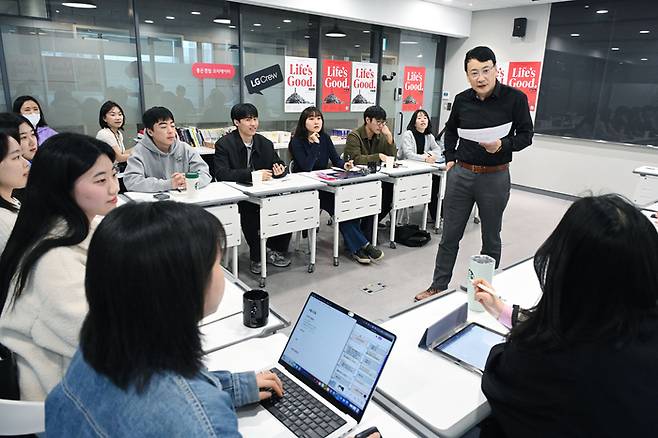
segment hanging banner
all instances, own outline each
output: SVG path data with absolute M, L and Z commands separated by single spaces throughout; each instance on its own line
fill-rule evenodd
M 506 82 L 502 82 L 510 86 L 518 89 L 525 93 L 527 97 L 530 111 L 535 111 L 540 77 L 541 62 L 509 62 L 506 73 Z
M 351 79 L 351 61 L 323 60 L 322 65 L 322 112 L 349 112 L 351 95 L 350 91 Z
M 351 82 L 352 82 L 350 111 L 355 112 L 361 112 L 370 106 L 375 105 L 377 92 L 377 85 L 378 81 L 377 74 L 377 64 L 372 63 L 352 62 L 352 73 Z
M 300 112 L 309 106 L 314 106 L 316 103 L 317 59 L 313 58 L 290 57 L 285 56 L 285 73 L 284 112 Z
M 262 95 L 262 91 L 284 81 L 283 76 L 279 64 L 274 64 L 274 65 L 247 75 L 244 78 L 245 83 L 249 94 L 258 94 Z
M 404 66 L 404 77 L 402 97 L 402 111 L 414 111 L 423 107 L 424 85 L 426 73 L 425 67 Z

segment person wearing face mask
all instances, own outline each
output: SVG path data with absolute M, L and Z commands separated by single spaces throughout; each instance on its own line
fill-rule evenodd
M 448 289 L 462 236 L 474 205 L 477 204 L 481 221 L 482 245 L 480 253 L 488 255 L 495 259 L 497 268 L 500 262 L 502 246 L 500 234 L 503 214 L 509 199 L 511 186 L 509 167 L 513 153 L 521 151 L 532 143 L 533 125 L 526 95 L 521 91 L 498 82 L 496 78 L 496 56 L 489 47 L 479 46 L 467 51 L 464 62 L 464 69 L 471 88 L 456 95 L 445 131 L 445 154 L 447 173 L 447 186 L 443 204 L 444 220 L 442 238 L 438 249 L 432 284 L 414 297 L 417 301 L 442 293 Z M 510 123 L 511 127 L 507 135 L 493 141 L 480 143 L 459 137 L 458 129 L 480 129 L 497 127 Z
M 407 159 L 425 162 L 431 164 L 442 160 L 442 149 L 432 134 L 432 127 L 428 113 L 422 109 L 418 109 L 412 114 L 406 131 L 403 133 L 399 159 Z M 440 186 L 440 178 L 434 174 L 432 179 L 431 200 L 429 206 L 429 210 L 432 220 L 436 222 L 436 210 L 438 199 L 438 193 Z
M 201 157 L 198 151 L 185 142 L 179 140 L 176 133 L 174 118 L 170 110 L 164 107 L 152 107 L 144 113 L 142 118 L 145 129 L 145 135 L 133 149 L 132 153 L 128 159 L 123 179 L 127 190 L 145 192 L 156 192 L 186 188 L 185 173 L 194 172 L 199 174 L 199 188 L 205 187 L 212 181 L 208 166 Z
M 96 135 L 97 139 L 104 141 L 110 145 L 114 150 L 116 155 L 116 160 L 120 165 L 120 170 L 125 170 L 125 163 L 130 156 L 130 152 L 127 152 L 124 144 L 124 140 L 122 131 L 125 124 L 125 119 L 123 109 L 115 102 L 111 101 L 107 101 L 100 107 L 99 120 L 99 124 L 101 128 Z
M 32 125 L 36 130 L 39 146 L 49 138 L 58 133 L 48 126 L 44 117 L 43 112 L 39 103 L 33 96 L 21 96 L 16 98 L 13 104 L 13 112 L 24 116 Z

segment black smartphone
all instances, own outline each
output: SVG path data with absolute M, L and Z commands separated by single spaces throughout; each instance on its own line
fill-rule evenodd
M 377 428 L 378 427 L 371 427 L 355 435 L 354 438 L 366 438 L 370 436 L 372 434 L 376 432 L 379 432 Z M 381 432 L 380 435 L 381 437 Z
M 236 182 L 236 184 L 242 186 L 249 187 L 253 186 L 252 182 L 238 182 L 240 181 Z

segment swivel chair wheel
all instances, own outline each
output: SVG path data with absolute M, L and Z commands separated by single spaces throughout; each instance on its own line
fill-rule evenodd
M 313 273 L 315 269 L 315 264 L 311 263 L 310 265 L 309 263 L 308 269 L 308 273 Z
M 339 259 L 338 257 L 334 257 L 333 260 L 333 265 L 335 266 L 339 266 Z
M 396 243 L 394 242 L 390 242 L 390 244 L 389 245 L 391 249 L 396 249 Z

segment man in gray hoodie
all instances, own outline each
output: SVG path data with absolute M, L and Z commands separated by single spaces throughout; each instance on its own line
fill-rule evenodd
M 173 114 L 166 107 L 152 107 L 144 113 L 142 120 L 145 128 L 145 135 L 137 144 L 128 160 L 123 180 L 127 190 L 131 191 L 152 192 L 158 192 L 185 188 L 185 172 L 197 172 L 199 176 L 199 187 L 203 187 L 211 183 L 211 178 L 208 165 L 202 159 L 199 152 L 186 143 L 177 139 Z

